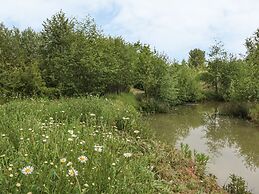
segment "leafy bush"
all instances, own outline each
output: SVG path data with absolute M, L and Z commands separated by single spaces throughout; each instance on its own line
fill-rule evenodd
M 222 106 L 219 111 L 221 113 L 219 114 L 230 116 L 237 117 L 247 119 L 251 118 L 250 117 L 249 112 L 249 108 L 252 106 L 247 103 L 233 102 L 229 103 L 227 103 Z
M 256 104 L 252 105 L 249 111 L 249 116 L 251 119 L 253 121 L 259 124 L 259 104 Z
M 233 174 L 231 174 L 230 177 L 230 183 L 229 183 L 223 187 L 225 190 L 231 194 L 252 194 L 251 192 L 247 190 L 247 186 L 246 183 L 242 177 L 239 177 Z

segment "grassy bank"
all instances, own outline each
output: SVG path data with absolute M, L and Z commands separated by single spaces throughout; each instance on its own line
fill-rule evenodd
M 155 141 L 141 122 L 139 113 L 133 107 L 118 100 L 110 100 L 94 97 L 86 98 L 62 99 L 57 101 L 41 100 L 16 100 L 0 106 L 0 155 L 1 159 L 0 170 L 0 184 L 2 193 L 131 193 L 200 193 L 204 192 L 221 193 L 225 192 L 217 186 L 214 178 L 206 175 L 204 158 L 196 155 L 191 156 L 190 152 L 184 148 L 179 151 Z
M 224 106 L 220 107 L 220 109 L 219 111 L 221 115 L 232 116 L 230 117 L 235 117 L 248 120 L 256 124 L 259 124 L 259 104 L 255 103 L 229 102 L 227 103 L 225 103 Z

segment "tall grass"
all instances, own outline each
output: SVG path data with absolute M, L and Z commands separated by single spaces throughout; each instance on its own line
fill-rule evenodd
M 1 193 L 99 193 L 171 193 L 176 188 L 184 193 L 199 191 L 210 191 L 217 190 L 214 181 L 201 186 L 199 178 L 192 179 L 193 174 L 184 174 L 185 170 L 191 162 L 179 153 L 169 157 L 168 152 L 171 148 L 163 149 L 161 145 L 150 139 L 149 133 L 140 122 L 140 116 L 134 107 L 115 100 L 93 97 L 86 98 L 62 99 L 57 101 L 41 100 L 16 100 L 0 106 L 0 181 Z M 167 165 L 175 182 L 171 183 L 162 173 Z M 188 187 L 190 178 L 195 181 L 195 186 Z

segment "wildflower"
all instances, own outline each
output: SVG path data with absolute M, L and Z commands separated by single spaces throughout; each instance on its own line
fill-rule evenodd
M 27 130 L 32 131 L 32 129 L 30 128 Z
M 12 177 L 15 175 L 11 174 L 8 176 L 12 178 Z
M 34 169 L 35 168 L 31 166 L 27 166 L 25 167 L 20 171 L 25 175 L 32 174 L 32 173 Z
M 115 166 L 117 164 L 113 163 L 112 162 L 112 166 Z
M 86 187 L 90 187 L 89 186 L 87 183 L 83 185 Z
M 16 183 L 16 187 L 20 187 L 21 185 L 21 183 Z
M 20 128 L 20 131 L 23 131 L 23 128 Z
M 96 115 L 92 113 L 90 113 L 90 115 L 91 117 L 95 117 Z
M 74 132 L 73 130 L 68 130 L 68 133 L 72 135 Z
M 137 134 L 141 131 L 135 130 L 134 129 L 134 133 Z
M 2 133 L 2 137 L 5 137 L 7 135 L 3 134 Z
M 48 141 L 45 139 L 42 140 L 44 144 L 45 143 Z
M 47 164 L 48 162 L 49 161 L 44 161 L 44 164 Z
M 82 155 L 83 156 L 79 156 L 78 159 L 81 163 L 84 163 L 89 160 L 88 159 L 87 157 Z
M 132 153 L 124 153 L 124 155 L 123 153 L 124 157 L 128 158 L 132 156 Z
M 24 154 L 25 157 L 29 156 L 27 155 L 29 154 Z
M 80 141 L 81 146 L 82 145 L 86 143 L 85 141 Z
M 77 136 L 78 135 L 72 134 L 71 137 L 76 138 Z
M 10 167 L 13 167 L 13 164 L 9 164 Z
M 109 178 L 108 176 L 108 180 L 111 180 L 110 176 Z
M 65 163 L 66 162 L 66 158 L 64 158 L 60 159 L 61 164 L 62 163 Z
M 94 148 L 94 150 L 98 152 L 102 152 L 103 150 L 103 146 L 101 146 L 95 145 Z
M 68 161 L 67 166 L 71 166 L 72 164 L 72 162 L 69 162 Z
M 68 175 L 72 177 L 75 176 L 79 175 L 78 174 L 78 170 L 77 172 L 76 170 L 72 168 L 73 169 L 68 170 Z
M 72 138 L 68 138 L 68 141 L 73 141 L 73 139 Z
M 32 194 L 32 192 L 28 192 L 27 194 Z
M 50 165 L 54 165 L 54 163 L 52 162 L 50 162 Z
M 10 171 L 12 171 L 12 168 L 10 167 L 7 169 Z

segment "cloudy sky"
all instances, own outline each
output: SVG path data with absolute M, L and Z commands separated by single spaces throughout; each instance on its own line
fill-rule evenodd
M 103 29 L 106 34 L 115 35 L 120 35 L 128 41 L 135 41 L 140 40 L 151 45 L 160 51 L 164 52 L 172 58 L 178 59 L 187 58 L 189 50 L 197 47 L 207 51 L 214 42 L 215 39 L 223 41 L 227 50 L 233 53 L 245 53 L 244 41 L 248 37 L 252 35 L 259 26 L 259 0 L 0 0 L 0 21 L 9 27 L 15 26 L 23 29 L 30 26 L 37 30 L 42 28 L 41 24 L 47 18 L 62 9 L 70 17 L 76 17 L 80 19 L 89 14 L 94 17 L 98 25 Z

